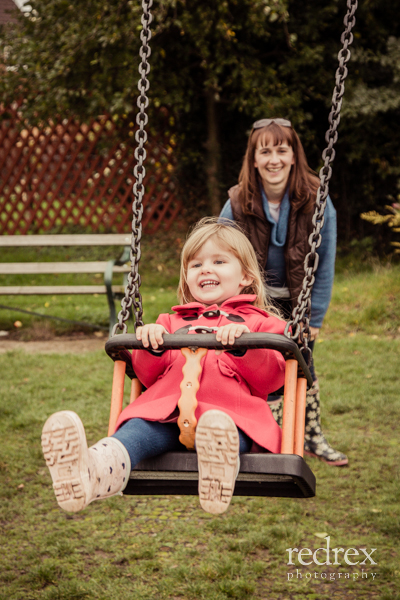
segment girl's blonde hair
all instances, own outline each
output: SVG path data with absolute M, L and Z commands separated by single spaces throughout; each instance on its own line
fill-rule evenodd
M 191 231 L 182 249 L 181 256 L 180 279 L 178 289 L 178 297 L 181 304 L 192 302 L 196 300 L 191 294 L 187 282 L 187 271 L 189 262 L 209 239 L 215 238 L 218 243 L 229 250 L 239 261 L 245 274 L 253 280 L 250 285 L 242 289 L 242 294 L 256 294 L 254 305 L 274 314 L 280 314 L 271 303 L 265 290 L 263 278 L 253 247 L 238 225 L 231 220 L 211 217 L 207 217 L 200 220 Z

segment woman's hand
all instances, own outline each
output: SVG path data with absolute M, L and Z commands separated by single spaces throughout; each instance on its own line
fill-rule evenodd
M 310 340 L 313 341 L 317 338 L 320 329 L 315 327 L 310 326 Z
M 249 328 L 245 325 L 236 323 L 232 323 L 227 325 L 221 326 L 218 330 L 216 334 L 216 340 L 220 342 L 225 345 L 228 344 L 232 345 L 235 341 L 235 339 L 240 337 L 244 333 L 250 333 Z
M 139 326 L 136 331 L 136 336 L 137 340 L 141 340 L 145 348 L 148 348 L 150 344 L 153 349 L 157 350 L 159 346 L 163 344 L 163 334 L 169 334 L 165 327 L 159 324 L 147 324 L 149 325 Z

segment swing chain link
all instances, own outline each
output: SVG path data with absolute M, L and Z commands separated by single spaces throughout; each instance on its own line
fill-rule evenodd
M 300 346 L 308 365 L 310 364 L 312 354 L 308 344 L 310 337 L 311 293 L 315 278 L 315 273 L 318 267 L 319 257 L 317 251 L 322 242 L 321 231 L 324 224 L 324 214 L 326 206 L 332 170 L 331 164 L 335 157 L 335 151 L 333 147 L 338 138 L 338 128 L 340 121 L 340 113 L 344 91 L 344 83 L 348 73 L 347 64 L 351 55 L 349 47 L 353 41 L 352 29 L 355 24 L 355 14 L 358 4 L 358 0 L 347 0 L 348 10 L 344 18 L 345 29 L 341 36 L 342 49 L 338 53 L 339 65 L 336 72 L 331 110 L 328 119 L 330 125 L 324 137 L 328 145 L 322 153 L 324 164 L 319 173 L 320 185 L 317 193 L 315 210 L 312 220 L 313 230 L 309 237 L 310 252 L 305 256 L 304 267 L 305 275 L 297 304 L 292 313 L 292 319 L 287 324 L 284 332 L 287 337 L 296 341 Z
M 117 330 L 127 333 L 127 321 L 130 315 L 130 310 L 133 305 L 135 332 L 138 326 L 143 326 L 143 314 L 142 297 L 140 292 L 141 278 L 139 271 L 139 263 L 141 256 L 142 220 L 143 210 L 143 199 L 145 191 L 143 182 L 146 174 L 146 170 L 144 164 L 147 154 L 144 147 L 147 140 L 147 133 L 145 129 L 148 122 L 148 116 L 146 112 L 149 102 L 147 95 L 150 85 L 147 76 L 151 70 L 148 60 L 151 54 L 149 43 L 152 34 L 150 28 L 153 17 L 150 11 L 154 0 L 142 0 L 143 13 L 141 18 L 142 28 L 140 36 L 141 46 L 139 53 L 141 60 L 138 70 L 140 75 L 138 83 L 139 95 L 137 101 L 139 111 L 136 117 L 138 128 L 135 135 L 137 146 L 134 153 L 136 164 L 133 171 L 135 179 L 133 190 L 134 199 L 132 205 L 132 232 L 130 256 L 131 264 L 131 271 L 128 275 L 124 298 L 121 301 L 121 310 L 118 316 L 118 322 L 113 326 L 112 336 L 116 335 Z

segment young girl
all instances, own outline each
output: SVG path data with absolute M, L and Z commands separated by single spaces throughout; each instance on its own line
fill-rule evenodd
M 177 423 L 181 381 L 184 358 L 179 350 L 162 351 L 163 336 L 178 332 L 191 334 L 197 326 L 215 329 L 217 342 L 231 345 L 245 332 L 284 333 L 285 322 L 271 313 L 254 250 L 244 234 L 230 222 L 221 222 L 214 219 L 203 219 L 194 228 L 182 250 L 180 279 L 178 294 L 181 305 L 172 307 L 174 314 L 161 314 L 156 323 L 137 328 L 136 336 L 147 350 L 133 350 L 132 355 L 133 369 L 147 390 L 136 400 L 121 412 L 114 436 L 103 439 L 88 449 L 84 429 L 78 415 L 70 411 L 54 413 L 45 423 L 42 436 L 43 452 L 52 477 L 58 504 L 65 510 L 75 512 L 84 508 L 95 499 L 105 498 L 122 492 L 127 483 L 131 469 L 142 460 L 170 451 L 186 450 L 179 440 L 180 432 Z M 239 453 L 249 452 L 253 445 L 275 453 L 280 451 L 281 430 L 275 421 L 266 401 L 268 394 L 280 388 L 284 382 L 285 361 L 279 352 L 267 349 L 243 352 L 209 350 L 203 359 L 197 409 L 196 451 L 198 455 L 200 503 L 204 510 L 216 514 L 224 512 L 230 504 L 239 467 Z

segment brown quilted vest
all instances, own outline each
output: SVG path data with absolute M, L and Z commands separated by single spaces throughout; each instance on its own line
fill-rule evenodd
M 286 283 L 289 289 L 293 307 L 295 306 L 302 287 L 304 276 L 304 260 L 310 249 L 307 239 L 313 230 L 312 219 L 313 211 L 304 214 L 301 210 L 302 206 L 295 207 L 291 205 L 286 242 L 284 248 L 284 253 L 286 269 Z M 271 227 L 264 214 L 261 198 L 254 202 L 251 215 L 244 214 L 239 199 L 239 184 L 228 190 L 234 219 L 243 229 L 255 249 L 260 268 L 264 270 L 267 261 Z

